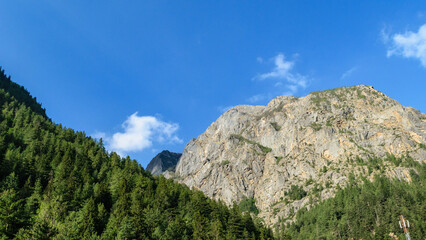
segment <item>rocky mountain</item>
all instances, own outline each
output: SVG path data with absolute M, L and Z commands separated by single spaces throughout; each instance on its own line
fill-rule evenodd
M 36 100 L 25 88 L 11 81 L 0 66 L 0 239 L 164 239 L 242 239 L 274 239 L 272 231 L 252 219 L 250 215 L 242 215 L 238 208 L 228 208 L 223 204 L 209 199 L 201 191 L 191 191 L 188 187 L 163 178 L 153 177 L 135 160 L 120 157 L 117 153 L 107 151 L 102 142 L 94 139 L 83 132 L 74 130 L 55 123 L 45 115 L 45 111 Z M 171 152 L 162 154 L 173 156 Z
M 221 200 L 228 204 L 246 199 L 254 199 L 257 207 L 260 211 L 259 215 L 268 224 L 276 223 L 280 219 L 291 221 L 296 211 L 304 206 L 310 206 L 324 199 L 332 197 L 337 189 L 343 188 L 352 176 L 358 179 L 362 176 L 371 179 L 377 174 L 398 178 L 410 182 L 410 162 L 415 161 L 424 163 L 426 159 L 426 115 L 411 107 L 405 107 L 370 86 L 360 85 L 315 92 L 303 97 L 280 96 L 270 101 L 267 106 L 237 106 L 224 113 L 199 137 L 190 141 L 185 148 L 172 178 L 193 188 L 199 189 L 212 198 Z
M 177 164 L 182 154 L 180 153 L 174 153 L 167 150 L 164 150 L 155 156 L 150 162 L 147 166 L 146 170 L 150 171 L 153 175 L 159 175 L 168 170 L 170 171 L 174 171 Z

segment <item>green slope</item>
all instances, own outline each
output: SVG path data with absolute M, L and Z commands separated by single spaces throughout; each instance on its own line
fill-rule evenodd
M 411 172 L 412 183 L 409 183 L 395 179 L 391 180 L 382 176 L 376 176 L 373 182 L 364 179 L 362 183 L 358 183 L 353 179 L 346 188 L 337 192 L 335 197 L 324 201 L 307 211 L 306 208 L 299 211 L 296 216 L 297 219 L 295 223 L 282 226 L 279 239 L 395 239 L 390 236 L 399 237 L 396 239 L 405 239 L 403 232 L 399 225 L 399 215 L 404 215 L 404 217 L 410 221 L 410 226 L 409 230 L 412 239 L 423 239 L 426 235 L 426 166 L 405 158 L 405 162 L 409 161 L 414 168 Z
M 39 114 L 46 118 L 47 118 L 45 111 L 46 110 L 41 107 L 41 104 L 37 102 L 36 98 L 32 97 L 28 91 L 22 86 L 14 82 L 12 82 L 10 76 L 7 76 L 2 68 L 0 66 L 0 89 L 4 90 L 4 91 L 12 96 L 16 99 L 21 103 L 28 107 L 34 112 Z
M 135 161 L 106 151 L 102 144 L 80 132 L 65 128 L 48 119 L 43 108 L 23 87 L 11 81 L 0 68 L 0 239 L 272 239 L 271 231 L 249 215 L 241 213 L 240 209 L 251 209 L 252 203 L 247 200 L 246 206 L 228 208 L 224 204 L 208 199 L 200 191 L 191 191 L 186 187 L 160 177 L 153 177 Z M 395 159 L 396 165 L 404 162 L 414 169 L 411 173 L 412 184 L 379 176 L 372 182 L 365 180 L 361 183 L 353 181 L 344 189 L 337 192 L 336 196 L 321 203 L 309 210 L 303 209 L 298 212 L 296 223 L 283 225 L 277 235 L 278 239 L 391 239 L 390 234 L 404 240 L 397 218 L 402 213 L 410 222 L 411 239 L 423 239 L 426 235 L 426 170 L 424 164 L 420 165 L 408 158 L 403 161 Z
M 116 153 L 108 153 L 102 144 L 80 132 L 65 128 L 50 121 L 39 103 L 22 87 L 10 81 L 10 77 L 6 77 L 2 69 L 0 78 L 0 239 L 229 239 L 272 239 L 271 231 L 258 222 L 254 222 L 249 214 L 242 214 L 237 206 L 230 209 L 223 204 L 209 199 L 202 192 L 192 190 L 161 177 L 153 177 L 134 160 L 119 157 Z

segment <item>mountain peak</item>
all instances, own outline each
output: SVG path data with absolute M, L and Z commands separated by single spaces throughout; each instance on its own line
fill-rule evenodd
M 171 152 L 167 150 L 164 150 L 158 154 L 151 160 L 146 169 L 146 170 L 150 171 L 153 175 L 159 175 L 168 170 L 170 171 L 174 171 L 177 164 L 182 154 L 181 153 L 177 153 Z
M 402 105 L 370 86 L 358 85 L 313 92 L 303 97 L 280 96 L 273 99 L 265 106 L 257 106 L 243 105 L 232 108 L 219 117 L 203 134 L 188 143 L 176 168 L 175 177 L 190 187 L 202 190 L 209 196 L 223 201 L 228 204 L 252 197 L 268 223 L 275 223 L 278 218 L 291 218 L 290 210 L 296 211 L 309 203 L 309 196 L 317 201 L 332 197 L 336 189 L 345 185 L 351 174 L 361 177 L 371 178 L 376 174 L 395 176 L 410 182 L 409 169 L 387 163 L 378 169 L 370 159 L 393 157 L 400 158 L 408 155 L 416 161 L 426 161 L 426 152 L 424 148 L 426 136 L 426 115 L 417 110 Z M 291 200 L 284 194 L 295 188 L 301 188 L 308 195 L 296 200 Z M 284 203 L 284 199 L 290 202 Z

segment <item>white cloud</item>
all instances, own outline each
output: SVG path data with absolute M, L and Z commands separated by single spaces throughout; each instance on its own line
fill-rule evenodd
M 294 63 L 290 61 L 285 61 L 285 56 L 281 53 L 280 53 L 275 57 L 274 58 L 275 68 L 270 72 L 258 75 L 253 79 L 256 80 L 264 80 L 270 78 L 286 78 L 288 75 L 289 70 L 293 67 Z
M 409 31 L 402 34 L 396 34 L 390 37 L 391 45 L 387 52 L 388 57 L 395 55 L 402 56 L 406 58 L 416 58 L 421 61 L 422 66 L 426 68 L 426 23 L 419 28 L 417 33 Z
M 299 87 L 306 88 L 307 86 L 307 77 L 299 74 L 288 74 L 287 78 L 286 78 L 288 82 L 295 84 Z
M 180 143 L 183 141 L 175 134 L 179 128 L 179 125 L 175 123 L 170 123 L 164 122 L 153 116 L 138 116 L 138 112 L 136 112 L 128 117 L 126 121 L 122 125 L 124 132 L 118 132 L 109 137 L 104 133 L 98 132 L 92 135 L 94 136 L 103 137 L 107 145 L 107 149 L 114 151 L 123 156 L 127 153 L 139 151 L 152 147 L 153 142 L 164 143 L 166 142 L 171 143 Z
M 355 67 L 352 67 L 352 68 L 348 70 L 342 74 L 340 79 L 342 80 L 347 78 L 351 76 L 353 73 L 354 72 L 359 68 Z
M 269 72 L 257 75 L 251 80 L 255 80 L 262 81 L 268 79 L 273 79 L 277 81 L 273 86 L 278 87 L 284 85 L 284 82 L 287 88 L 286 95 L 293 95 L 301 88 L 306 89 L 308 82 L 308 77 L 292 71 L 295 64 L 293 61 L 286 60 L 284 54 L 280 53 L 273 58 L 275 67 Z M 263 100 L 267 96 L 261 94 L 250 97 L 252 98 L 247 99 L 252 102 Z

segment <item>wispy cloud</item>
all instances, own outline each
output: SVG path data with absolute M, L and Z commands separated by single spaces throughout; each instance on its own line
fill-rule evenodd
M 267 73 L 260 74 L 253 78 L 255 80 L 264 80 L 269 78 L 273 78 L 284 79 L 288 76 L 289 72 L 292 68 L 294 64 L 294 62 L 285 60 L 285 56 L 281 53 L 278 54 L 278 55 L 274 57 L 275 68 L 271 71 Z
M 343 80 L 351 76 L 358 68 L 359 67 L 354 66 L 356 67 L 353 67 L 342 74 L 340 79 Z
M 287 95 L 293 95 L 298 92 L 299 88 L 305 89 L 307 86 L 309 80 L 307 76 L 294 72 L 293 69 L 295 64 L 294 61 L 286 60 L 284 53 L 278 53 L 273 59 L 274 64 L 274 68 L 270 71 L 265 73 L 259 74 L 252 78 L 252 80 L 257 81 L 263 81 L 269 79 L 275 80 L 274 87 L 285 88 L 285 91 L 282 91 Z M 261 101 L 269 97 L 268 94 L 258 94 L 249 98 L 248 101 L 252 103 Z
M 222 113 L 223 113 L 234 107 L 234 105 L 230 105 L 232 106 L 221 106 L 217 107 L 217 110 Z
M 153 116 L 138 116 L 138 112 L 136 112 L 128 117 L 126 121 L 122 124 L 123 132 L 118 132 L 110 136 L 102 132 L 98 132 L 92 135 L 93 137 L 97 138 L 101 137 L 105 140 L 107 149 L 116 152 L 122 156 L 130 152 L 135 152 L 144 150 L 153 146 L 153 142 L 164 143 L 181 143 L 182 141 L 176 134 L 179 128 L 179 125 L 175 123 L 170 123 L 164 122 Z
M 426 67 L 426 23 L 419 28 L 418 32 L 414 32 L 408 31 L 404 33 L 399 34 L 395 34 L 392 36 L 384 34 L 382 29 L 382 37 L 385 43 L 387 43 L 390 45 L 387 52 L 387 57 L 396 56 L 401 56 L 407 58 L 414 58 L 419 59 L 423 67 Z
M 265 94 L 259 94 L 252 96 L 247 99 L 248 102 L 252 103 L 256 103 L 264 100 L 268 98 L 269 97 Z
M 390 40 L 390 30 L 388 26 L 384 26 L 381 30 L 380 33 L 380 37 L 381 39 L 384 44 L 388 44 Z

